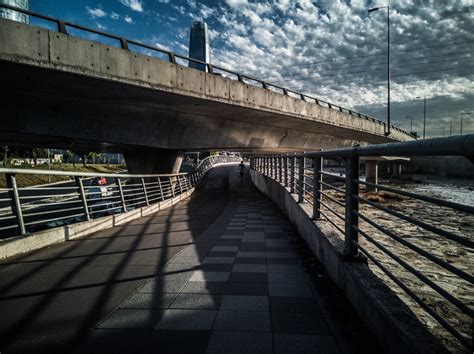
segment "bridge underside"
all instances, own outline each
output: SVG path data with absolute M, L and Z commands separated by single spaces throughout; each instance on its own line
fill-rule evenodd
M 17 63 L 1 61 L 0 74 L 5 87 L 9 88 L 3 97 L 2 112 L 2 128 L 0 132 L 0 144 L 53 147 L 77 150 L 120 152 L 139 151 L 146 149 L 204 150 L 221 149 L 254 152 L 286 152 L 334 148 L 369 141 L 373 143 L 387 142 L 386 138 L 360 131 L 330 125 L 306 119 L 299 119 L 279 114 L 163 91 L 154 90 L 111 80 L 105 80 L 82 75 Z

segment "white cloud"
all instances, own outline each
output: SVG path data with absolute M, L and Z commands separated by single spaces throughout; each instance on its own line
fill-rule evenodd
M 215 15 L 216 10 L 209 7 L 205 5 L 201 5 L 199 12 L 202 18 L 205 19 L 214 15 Z
M 130 8 L 131 10 L 139 12 L 143 12 L 143 1 L 141 0 L 119 0 L 122 4 Z
M 111 19 L 117 20 L 118 18 L 119 20 L 120 15 L 114 12 L 113 11 L 110 15 Z
M 132 22 L 133 24 L 133 20 L 130 16 L 126 15 L 125 14 L 124 19 L 126 22 L 131 24 Z
M 218 23 L 215 28 L 209 26 L 214 63 L 273 82 L 382 119 L 386 117 L 386 13 L 375 13 L 367 16 L 367 5 L 371 2 L 364 0 L 322 0 L 316 2 L 312 0 L 261 2 L 251 2 L 244 0 L 226 0 L 226 6 L 211 6 L 216 12 L 211 15 Z M 473 57 L 473 40 L 469 15 L 469 3 L 462 4 L 457 0 L 446 0 L 441 3 L 433 2 L 416 5 L 410 0 L 400 0 L 391 7 L 392 73 L 392 119 L 396 122 L 399 117 L 418 114 L 422 107 L 415 96 L 429 96 L 428 109 L 433 127 L 441 121 L 458 117 L 461 110 L 470 111 L 474 109 L 472 105 L 474 88 L 472 69 L 469 64 Z M 373 2 L 371 6 L 385 5 L 380 1 Z M 474 132 L 474 118 L 469 125 Z M 197 10 L 206 9 L 197 3 Z M 449 44 L 458 42 L 466 42 L 453 46 Z M 431 47 L 439 44 L 447 46 Z M 455 52 L 465 52 L 455 56 Z
M 97 22 L 96 24 L 99 29 L 102 30 L 107 30 L 107 27 Z
M 107 13 L 101 9 L 99 8 L 92 8 L 86 7 L 86 9 L 89 15 L 93 18 L 101 18 L 107 16 Z
M 246 0 L 226 0 L 226 3 L 231 7 L 235 9 L 241 8 L 246 6 L 248 5 L 248 1 Z

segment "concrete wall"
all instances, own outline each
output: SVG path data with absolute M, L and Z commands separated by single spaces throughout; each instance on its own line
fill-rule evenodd
M 17 236 L 10 238 L 0 240 L 0 261 L 59 243 L 85 236 L 102 230 L 114 227 L 169 207 L 190 196 L 194 190 L 193 188 L 180 195 L 152 205 L 135 209 L 131 211 L 123 213 L 107 216 L 92 220 L 64 226 L 42 231 L 22 236 Z
M 384 135 L 384 128 L 382 124 L 241 82 L 174 64 L 118 48 L 7 20 L 0 19 L 0 72 L 5 83 L 10 86 L 9 96 L 2 110 L 9 127 L 7 136 L 16 140 L 37 138 L 41 141 L 64 141 L 97 144 L 104 148 L 121 144 L 176 149 L 204 149 L 215 148 L 287 151 L 345 146 L 357 143 L 378 143 L 412 139 L 395 129 L 388 140 Z
M 382 345 L 386 353 L 442 353 L 447 352 L 416 318 L 404 303 L 375 275 L 365 263 L 352 262 L 344 261 L 342 256 L 343 246 L 343 240 L 335 232 L 329 223 L 321 220 L 315 221 L 310 218 L 312 211 L 309 204 L 298 204 L 296 195 L 290 194 L 288 189 L 277 182 L 252 170 L 251 177 L 257 188 L 275 202 L 288 217 L 292 224 L 296 226 L 300 235 L 304 238 L 314 254 L 325 267 L 333 281 L 343 290 L 359 315 L 369 329 L 377 338 Z

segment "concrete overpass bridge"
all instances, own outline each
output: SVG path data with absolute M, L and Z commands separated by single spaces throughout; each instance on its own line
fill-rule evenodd
M 412 140 L 410 135 L 396 127 L 391 127 L 391 134 L 386 137 L 387 125 L 377 119 L 262 81 L 208 64 L 208 73 L 186 67 L 190 59 L 160 49 L 40 15 L 35 15 L 58 23 L 59 32 L 6 20 L 0 20 L 0 72 L 4 86 L 8 87 L 2 108 L 3 124 L 0 130 L 0 142 L 5 145 L 20 144 L 74 149 L 124 152 L 132 171 L 144 173 L 169 172 L 179 151 L 223 149 L 256 152 L 287 152 Z M 90 34 L 120 43 L 120 48 L 77 37 L 67 33 L 68 29 Z M 164 171 L 148 166 L 167 165 Z

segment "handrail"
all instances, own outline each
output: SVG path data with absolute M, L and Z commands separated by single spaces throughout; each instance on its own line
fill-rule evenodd
M 167 55 L 170 62 L 181 65 L 175 61 L 177 58 L 203 65 L 208 69 L 209 73 L 213 73 L 216 69 L 236 76 L 238 81 L 243 82 L 245 79 L 254 81 L 258 83 L 260 87 L 269 90 L 269 86 L 283 91 L 283 95 L 289 96 L 289 92 L 294 94 L 298 97 L 291 97 L 305 101 L 314 101 L 315 105 L 322 106 L 326 105 L 331 109 L 341 112 L 345 111 L 351 116 L 373 121 L 386 127 L 386 123 L 376 118 L 358 112 L 323 100 L 303 93 L 288 89 L 278 85 L 244 74 L 193 58 L 175 53 L 156 46 L 149 45 L 135 40 L 127 39 L 123 37 L 106 32 L 90 28 L 70 22 L 61 20 L 45 15 L 24 9 L 5 4 L 0 4 L 0 7 L 56 23 L 59 32 L 65 34 L 69 34 L 66 27 L 70 27 L 96 34 L 117 40 L 120 44 L 121 48 L 130 51 L 129 44 L 156 51 Z M 391 125 L 391 129 L 413 137 L 410 133 L 396 126 Z
M 165 174 L 135 174 L 113 173 L 102 173 L 86 172 L 82 172 L 47 170 L 30 169 L 14 168 L 0 168 L 0 174 L 25 174 L 42 175 L 61 176 L 84 177 L 91 177 L 128 178 L 142 178 L 165 177 L 172 177 L 184 175 L 188 173 Z
M 344 148 L 331 150 L 310 152 L 306 153 L 297 153 L 290 155 L 297 158 L 302 157 L 310 158 L 315 157 L 321 157 L 332 158 L 341 157 L 345 158 L 352 157 L 367 157 L 390 156 L 455 156 L 474 157 L 474 134 L 461 135 L 448 137 L 404 142 L 399 142 Z M 283 156 L 280 154 L 275 154 L 274 157 Z M 254 157 L 259 157 L 259 154 Z
M 474 313 L 466 299 L 459 295 L 450 293 L 421 271 L 419 265 L 410 264 L 412 259 L 406 257 L 404 251 L 408 249 L 428 262 L 447 271 L 449 275 L 449 283 L 455 277 L 461 281 L 474 285 L 474 276 L 463 267 L 444 259 L 436 252 L 400 235 L 396 229 L 379 222 L 368 214 L 359 210 L 359 204 L 365 205 L 372 210 L 379 210 L 394 220 L 403 222 L 434 235 L 442 245 L 449 241 L 449 247 L 459 247 L 469 252 L 474 249 L 474 241 L 460 229 L 452 232 L 433 222 L 423 220 L 410 213 L 371 201 L 366 197 L 361 196 L 359 187 L 363 185 L 397 194 L 424 204 L 431 203 L 458 213 L 460 218 L 464 215 L 474 215 L 474 207 L 437 198 L 365 181 L 360 178 L 359 165 L 362 157 L 399 156 L 464 156 L 474 161 L 474 134 L 408 142 L 374 145 L 313 152 L 281 155 L 264 155 L 251 157 L 251 169 L 289 188 L 290 193 L 296 194 L 295 199 L 300 203 L 307 203 L 312 206 L 312 216 L 314 220 L 325 220 L 344 236 L 344 246 L 343 257 L 348 261 L 360 259 L 362 254 L 371 260 L 409 296 L 434 318 L 466 348 L 473 350 L 472 339 L 466 338 L 458 328 L 439 313 L 440 308 L 445 308 L 447 304 L 454 306 L 461 313 L 472 318 Z M 423 296 L 418 296 L 415 289 L 411 289 L 404 283 L 403 279 L 384 266 L 384 259 L 359 242 L 359 234 L 386 258 L 388 262 L 394 262 L 402 267 L 403 271 L 415 276 L 422 285 L 430 288 L 442 301 L 437 309 L 428 305 Z M 343 158 L 345 162 L 345 176 L 332 176 L 323 170 L 323 158 L 336 159 Z M 333 189 L 345 196 L 344 200 L 339 201 L 329 195 L 328 189 Z M 334 177 L 339 183 L 344 182 L 344 188 L 337 187 L 322 180 Z M 392 252 L 390 244 L 402 247 L 402 251 Z M 312 166 L 306 166 L 307 160 L 312 161 Z M 367 222 L 361 228 L 360 221 Z M 387 239 L 394 243 L 382 242 Z M 345 217 L 341 216 L 341 211 L 345 212 Z M 366 225 L 373 229 L 366 230 Z M 312 176 L 305 175 L 312 172 Z M 306 183 L 310 179 L 312 184 Z M 421 261 L 416 257 L 417 262 Z
M 198 184 L 208 169 L 222 163 L 240 161 L 240 157 L 234 157 L 218 155 L 203 159 L 199 165 L 189 173 L 165 174 L 92 173 L 10 168 L 0 168 L 0 174 L 4 175 L 7 182 L 7 188 L 0 190 L 0 238 L 21 235 L 51 227 L 56 227 L 58 223 L 71 223 L 88 220 L 112 213 L 126 212 L 134 208 L 147 206 L 183 194 Z M 71 178 L 62 183 L 73 183 L 73 187 L 63 187 L 57 184 L 49 185 L 44 189 L 42 184 L 35 187 L 19 187 L 16 182 L 17 175 L 41 175 L 64 176 Z M 91 177 L 106 177 L 111 179 L 108 184 L 100 186 L 91 184 Z M 75 203 L 81 206 L 70 208 L 63 205 Z M 72 211 L 82 210 L 79 214 Z

